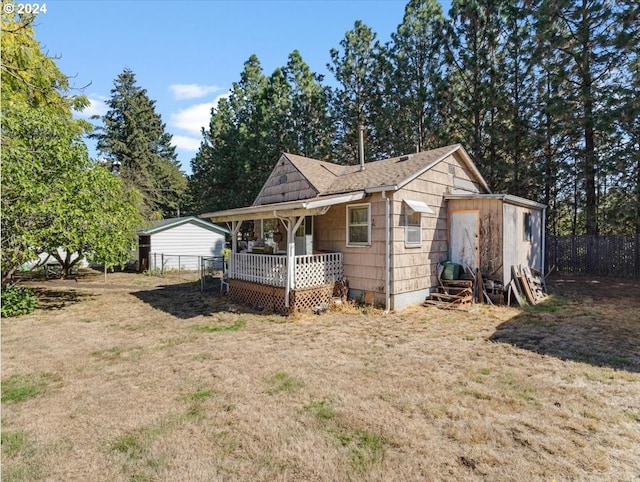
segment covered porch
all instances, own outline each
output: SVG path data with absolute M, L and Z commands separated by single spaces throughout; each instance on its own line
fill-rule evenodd
M 240 280 L 263 285 L 286 288 L 287 284 L 288 268 L 288 257 L 284 255 L 257 254 L 232 252 L 230 256 L 228 275 L 229 280 Z M 342 281 L 343 275 L 342 252 L 294 256 L 294 267 L 290 284 L 290 289 L 306 289 Z
M 296 311 L 303 311 L 331 302 L 336 283 L 343 280 L 342 253 L 327 253 L 308 255 L 298 255 L 293 257 L 293 270 L 289 270 L 289 261 L 287 255 L 273 255 L 242 253 L 231 253 L 229 263 L 228 279 L 230 299 L 259 309 L 286 314 Z M 290 272 L 293 279 L 288 278 Z
M 200 217 L 211 219 L 215 222 L 230 222 L 232 234 L 232 244 L 227 273 L 230 300 L 260 309 L 287 314 L 297 311 L 303 311 L 331 303 L 336 285 L 343 280 L 343 258 L 341 252 L 320 252 L 313 250 L 311 254 L 296 255 L 296 232 L 304 222 L 306 217 L 324 215 L 331 206 L 362 198 L 364 193 L 328 196 L 302 201 L 291 201 L 272 204 L 252 206 L 205 214 Z M 282 254 L 270 254 L 242 252 L 238 249 L 238 234 L 243 221 L 252 221 L 277 218 L 286 231 L 286 252 Z

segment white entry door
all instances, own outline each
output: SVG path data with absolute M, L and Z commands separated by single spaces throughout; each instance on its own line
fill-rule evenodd
M 454 211 L 450 213 L 450 253 L 451 261 L 462 265 L 466 267 L 474 269 L 479 267 L 479 211 Z
M 313 216 L 307 216 L 298 229 L 295 235 L 295 255 L 302 255 L 313 254 Z

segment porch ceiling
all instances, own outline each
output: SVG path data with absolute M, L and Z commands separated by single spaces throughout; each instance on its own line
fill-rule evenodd
M 219 222 L 240 221 L 280 217 L 288 217 L 318 215 L 324 214 L 331 206 L 361 199 L 366 195 L 365 191 L 359 191 L 355 192 L 347 193 L 312 198 L 308 199 L 278 203 L 251 206 L 201 214 L 199 218 L 209 219 L 213 222 Z

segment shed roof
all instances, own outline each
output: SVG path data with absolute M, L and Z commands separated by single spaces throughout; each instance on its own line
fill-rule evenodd
M 230 230 L 226 228 L 210 222 L 195 216 L 187 216 L 189 217 L 169 218 L 151 222 L 150 226 L 144 229 L 138 231 L 138 235 L 150 235 L 169 229 L 188 223 L 192 223 L 207 229 L 218 232 L 221 234 L 230 234 Z
M 505 194 L 447 194 L 444 199 L 450 200 L 463 199 L 461 200 L 472 199 L 495 199 L 500 200 L 506 203 L 532 209 L 541 210 L 545 209 L 547 205 L 539 203 L 535 201 L 513 195 Z

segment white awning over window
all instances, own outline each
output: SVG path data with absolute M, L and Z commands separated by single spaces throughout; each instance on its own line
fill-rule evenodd
M 421 201 L 412 200 L 404 199 L 403 201 L 411 211 L 411 213 L 416 212 L 430 214 L 436 214 L 425 202 Z

